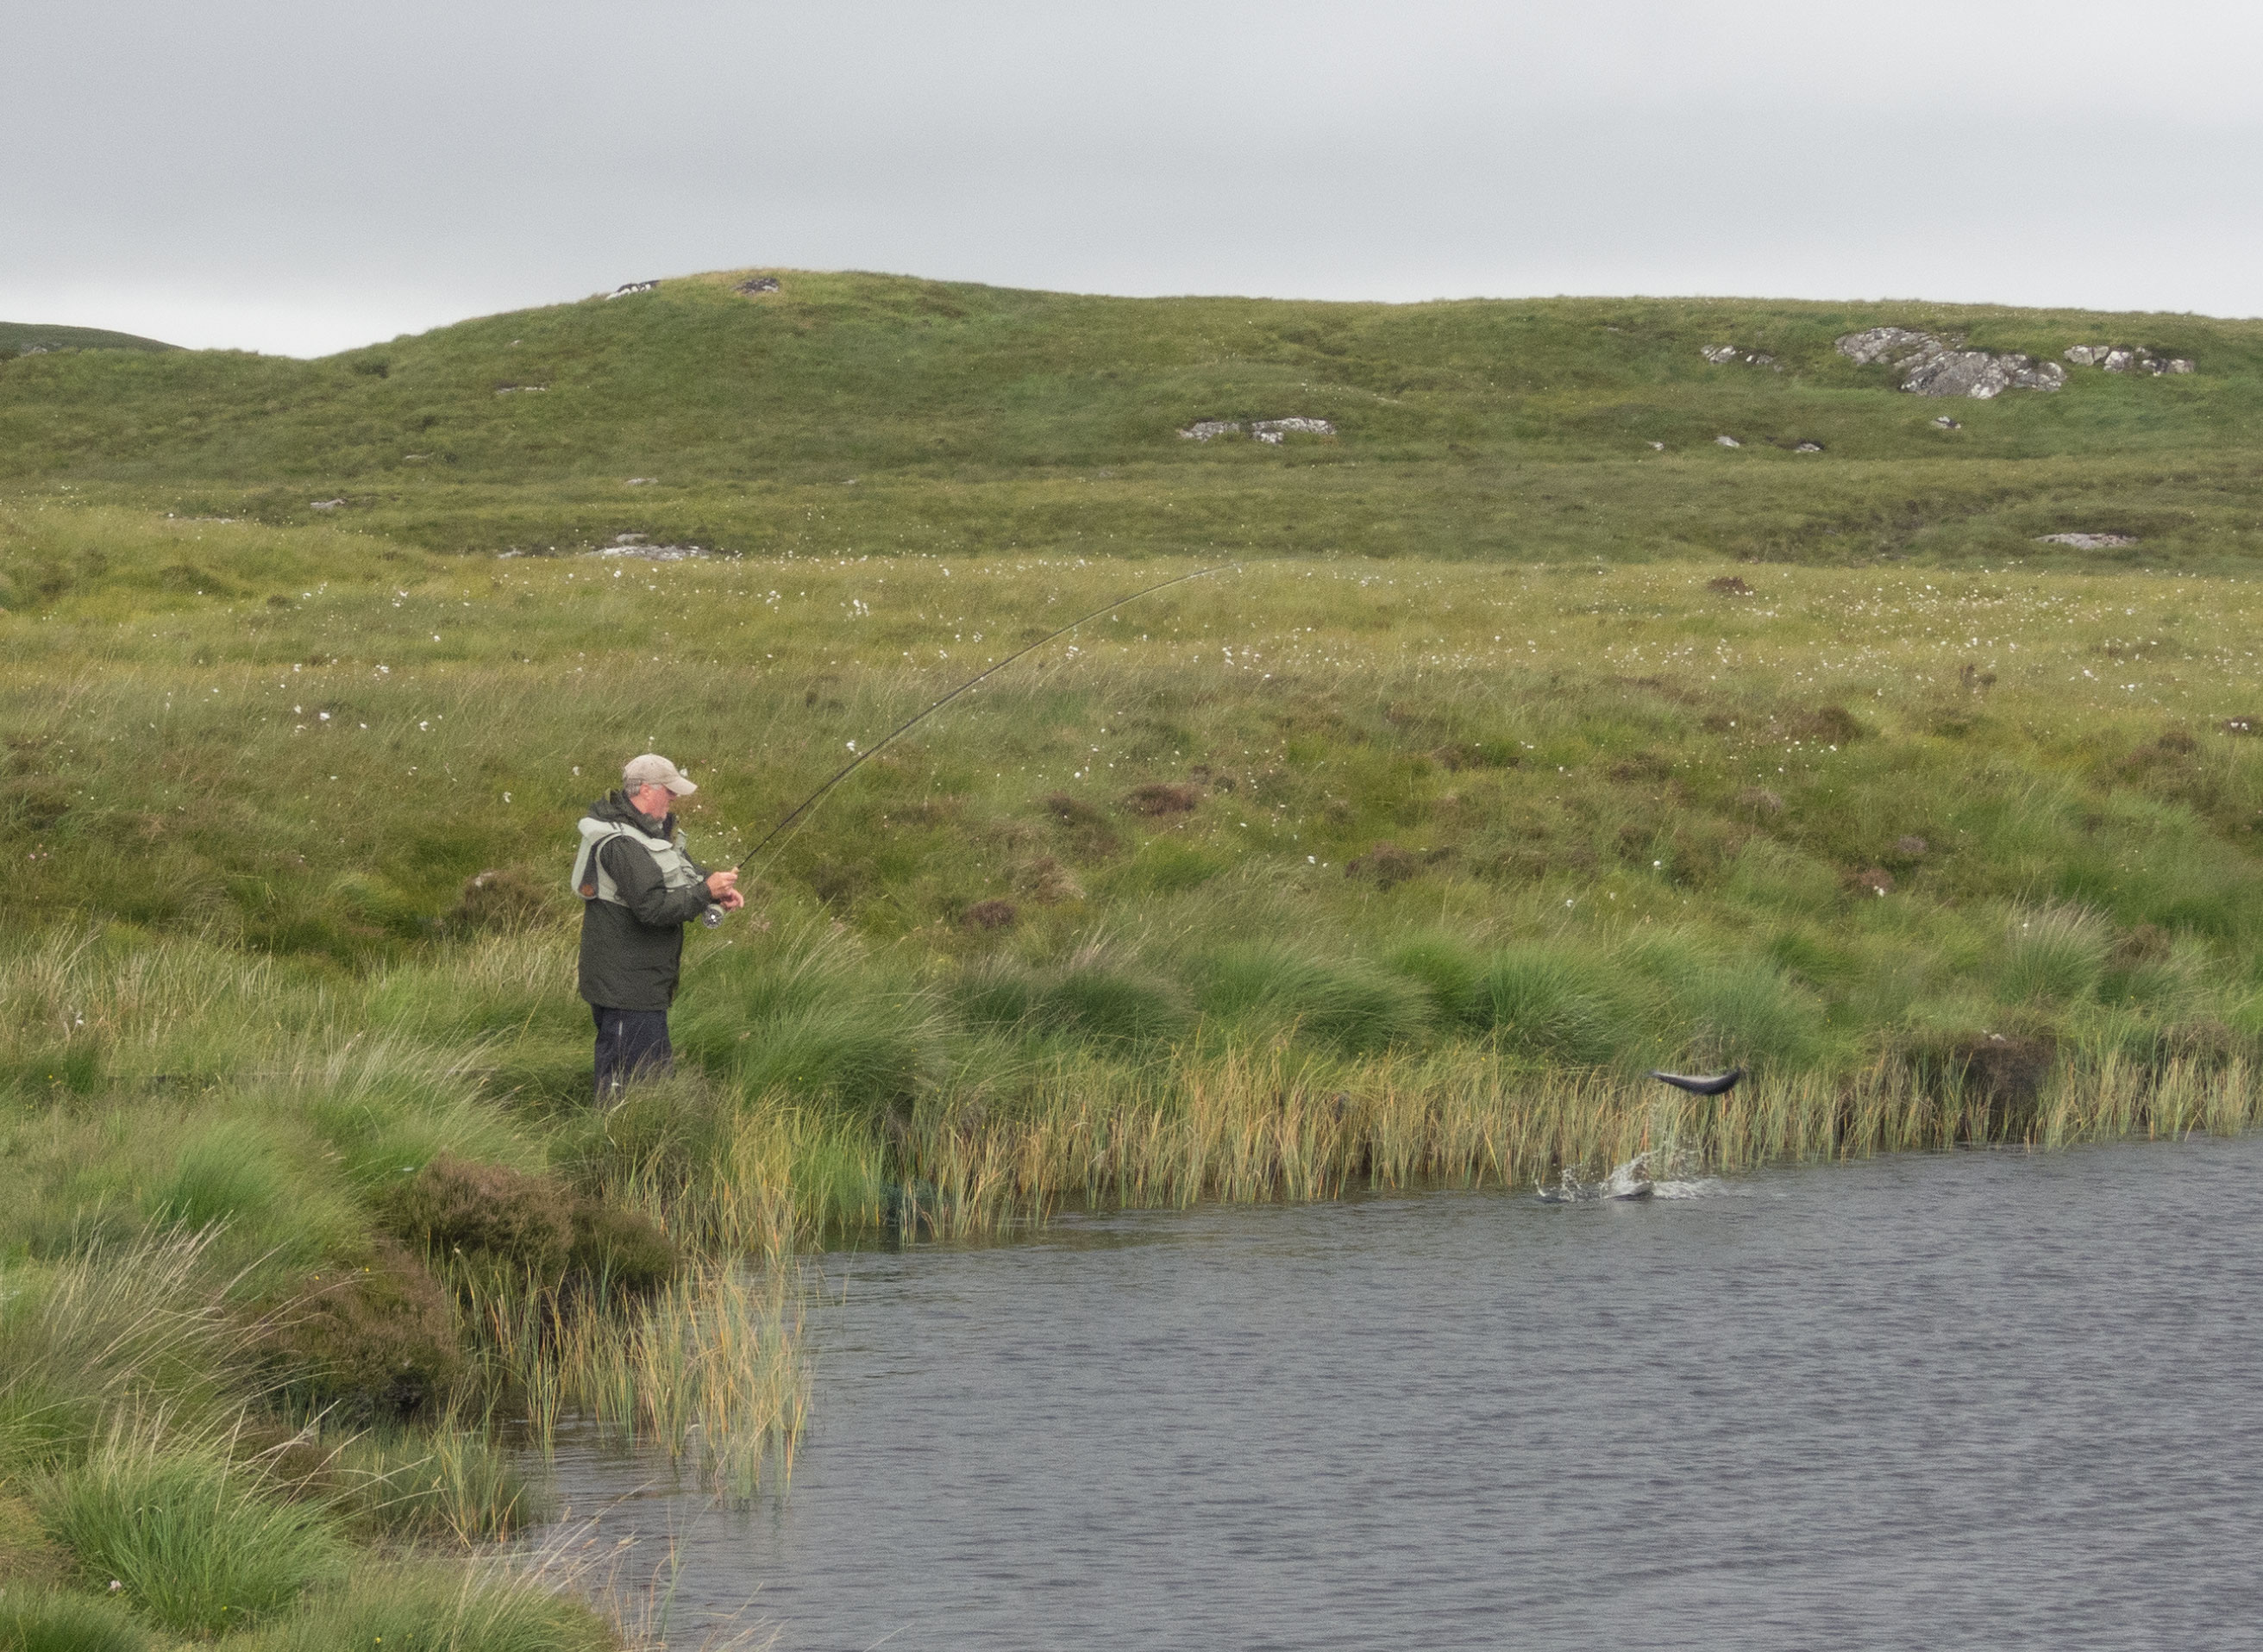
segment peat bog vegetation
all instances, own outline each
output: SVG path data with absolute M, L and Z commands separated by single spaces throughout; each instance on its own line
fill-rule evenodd
M 745 1497 L 788 1474 L 809 1386 L 796 1349 L 795 1252 L 842 1237 L 981 1233 L 1073 1203 L 1296 1197 L 1428 1181 L 1528 1185 L 1657 1150 L 1741 1165 L 1778 1157 L 2246 1125 L 2263 1053 L 2263 694 L 2257 455 L 2263 327 L 2180 317 L 1635 300 L 1378 307 L 1087 299 L 786 271 L 773 292 L 719 277 L 452 328 L 318 362 L 89 349 L 0 361 L 0 793 L 12 915 L 0 971 L 0 1646 L 603 1646 L 651 1622 L 579 1605 L 574 1555 L 496 1548 L 542 1510 L 515 1451 L 575 1416 L 665 1446 L 720 1494 Z M 860 744 L 1022 643 L 1137 586 L 1218 561 L 1240 566 L 1118 611 L 996 678 L 865 767 L 752 876 L 750 918 L 695 936 L 676 1021 L 682 1073 L 594 1116 L 564 869 L 574 817 L 636 749 L 667 751 L 703 783 L 686 822 L 705 859 L 730 860 Z M 2188 379 L 2071 373 L 2064 391 L 1954 402 L 1904 395 L 1831 341 L 1881 322 L 1957 331 L 1991 350 L 2126 342 L 2197 362 Z M 1722 1103 L 1657 1095 L 1643 1067 L 1738 1061 L 1756 1078 Z M 1193 420 L 1327 419 L 1336 436 L 1188 441 Z M 1783 371 L 1704 360 L 1719 343 L 1768 351 Z M 2036 544 L 2056 531 L 2136 539 L 2100 552 Z

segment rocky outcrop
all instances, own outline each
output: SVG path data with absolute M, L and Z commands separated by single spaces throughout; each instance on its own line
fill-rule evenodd
M 733 288 L 733 292 L 744 295 L 774 292 L 780 291 L 780 283 L 777 278 L 773 276 L 756 276 L 737 284 Z
M 607 295 L 608 299 L 655 291 L 661 283 L 656 280 L 635 281 L 624 284 Z
M 1287 434 L 1336 435 L 1336 428 L 1327 420 L 1306 417 L 1290 417 L 1279 419 L 1254 421 L 1247 426 L 1247 434 L 1256 441 L 1278 445 Z M 1203 420 L 1178 430 L 1177 434 L 1183 439 L 1205 442 L 1225 436 L 1241 435 L 1246 428 L 1240 421 Z
M 1889 325 L 1845 335 L 1836 341 L 1837 350 L 1859 364 L 1885 362 L 1903 376 L 1899 388 L 1914 394 L 1992 399 L 2010 388 L 2057 392 L 2064 382 L 2064 369 L 2055 362 L 2039 362 L 2020 352 L 1996 353 L 1963 349 L 1963 340 Z
M 1708 363 L 1717 365 L 1739 363 L 1753 366 L 1765 366 L 1780 372 L 1782 369 L 1772 355 L 1732 344 L 1719 344 L 1703 348 L 1700 353 Z
M 2179 357 L 2164 357 L 2144 347 L 2101 344 L 2071 346 L 2064 352 L 2066 359 L 2076 365 L 2093 365 L 2112 373 L 2139 373 L 2156 376 L 2192 374 L 2195 370 L 2193 361 Z
M 2110 533 L 2065 532 L 2039 536 L 2036 542 L 2053 544 L 2087 550 L 2135 546 L 2141 542 L 2134 537 Z

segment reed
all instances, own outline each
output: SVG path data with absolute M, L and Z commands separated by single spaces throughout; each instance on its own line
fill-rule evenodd
M 584 1417 L 626 1443 L 658 1446 L 706 1487 L 741 1502 L 755 1496 L 767 1470 L 787 1481 L 809 1405 L 809 1374 L 798 1344 L 803 1315 L 800 1276 L 792 1268 L 752 1269 L 729 1263 L 702 1263 L 646 1301 L 618 1305 L 567 1304 L 553 1292 L 530 1292 L 469 1280 L 473 1318 L 480 1330 L 494 1414 L 523 1417 L 536 1446 L 547 1451 L 564 1421 Z

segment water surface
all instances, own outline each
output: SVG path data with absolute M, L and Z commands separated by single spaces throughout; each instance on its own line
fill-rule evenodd
M 712 1613 L 777 1626 L 781 1648 L 2184 1648 L 2263 1644 L 2258 1342 L 2263 1315 L 2263 1137 L 2034 1154 L 1970 1152 L 1769 1172 L 1675 1200 L 1545 1206 L 1529 1194 L 1436 1193 L 1332 1204 L 1070 1218 L 1020 1242 L 830 1259 L 830 1301 L 811 1320 L 819 1361 L 813 1425 L 786 1498 L 734 1511 L 671 1489 L 651 1459 L 561 1448 L 563 1491 L 610 1536 L 676 1534 L 682 1560 L 677 1627 Z

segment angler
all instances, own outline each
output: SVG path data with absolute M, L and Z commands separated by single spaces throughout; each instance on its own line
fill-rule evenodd
M 600 1107 L 616 1099 L 625 1083 L 673 1069 L 667 1016 L 680 976 L 684 924 L 702 918 L 712 906 L 730 912 L 744 905 L 734 869 L 709 871 L 688 856 L 674 812 L 674 801 L 698 789 L 668 758 L 646 753 L 625 765 L 621 790 L 592 804 L 578 826 L 581 840 L 571 878 L 584 911 L 579 959 L 579 991 L 596 1021 L 595 1095 Z

